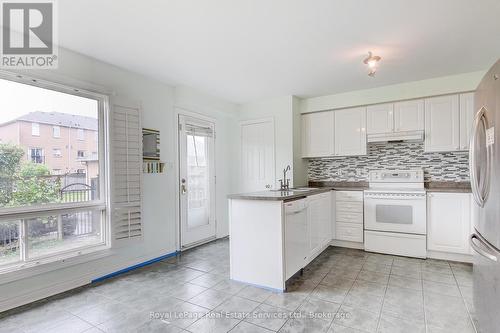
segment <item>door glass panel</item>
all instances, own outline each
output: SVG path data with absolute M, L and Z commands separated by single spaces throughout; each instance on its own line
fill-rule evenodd
M 187 203 L 188 209 L 187 228 L 193 228 L 209 224 L 210 220 L 209 203 L 210 203 L 209 192 L 209 176 L 208 141 L 209 137 L 205 136 L 192 135 L 187 134 L 187 167 L 188 197 Z
M 376 222 L 379 223 L 405 224 L 413 224 L 413 207 L 408 205 L 409 206 L 395 205 L 376 205 Z

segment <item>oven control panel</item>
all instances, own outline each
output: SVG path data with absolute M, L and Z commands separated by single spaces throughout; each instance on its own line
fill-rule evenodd
M 369 182 L 372 183 L 382 182 L 385 183 L 423 183 L 424 179 L 423 170 L 419 169 L 415 170 L 373 170 L 369 172 Z

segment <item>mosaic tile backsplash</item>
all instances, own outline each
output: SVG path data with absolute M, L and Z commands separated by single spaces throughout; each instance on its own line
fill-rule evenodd
M 469 181 L 468 152 L 424 153 L 424 144 L 421 142 L 392 142 L 390 143 L 372 143 L 368 144 L 366 156 L 341 157 L 310 159 L 308 163 L 308 179 L 319 181 L 368 181 L 368 172 L 371 170 L 390 169 L 389 170 L 403 169 L 423 168 L 425 181 Z

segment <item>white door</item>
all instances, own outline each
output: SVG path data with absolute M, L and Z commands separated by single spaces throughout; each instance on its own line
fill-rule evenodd
M 181 246 L 185 248 L 215 238 L 216 234 L 215 211 L 215 183 L 214 140 L 215 134 L 214 123 L 204 120 L 179 114 L 179 182 L 180 194 Z
M 366 155 L 366 149 L 367 145 L 366 138 L 366 108 L 362 107 L 360 108 L 355 108 L 335 111 L 335 155 L 339 156 L 360 155 Z
M 320 252 L 329 241 L 331 237 L 331 192 L 314 195 L 307 198 L 308 204 L 308 213 L 309 257 L 309 261 L 313 260 Z
M 424 146 L 426 152 L 437 152 L 454 151 L 459 150 L 459 99 L 458 95 L 449 95 L 425 99 L 425 139 Z
M 468 150 L 469 148 L 470 133 L 471 133 L 475 114 L 474 105 L 474 93 L 466 93 L 464 94 L 460 94 L 460 150 Z
M 410 101 L 398 102 L 394 104 L 394 123 L 395 131 L 407 131 L 424 130 L 424 100 L 412 100 Z
M 251 192 L 268 190 L 274 188 L 275 182 L 275 160 L 274 137 L 274 123 L 273 119 L 264 119 L 260 120 L 240 122 L 241 144 L 241 166 L 240 175 L 241 185 L 240 192 Z
M 470 208 L 470 193 L 430 193 L 427 200 L 428 230 L 428 250 L 465 254 L 470 254 L 469 238 L 470 234 L 470 219 L 471 215 Z
M 389 133 L 393 132 L 394 117 L 393 119 L 394 104 L 389 103 L 387 104 L 381 104 L 369 106 L 367 108 L 367 134 L 378 134 Z
M 334 156 L 334 111 L 329 111 L 327 112 L 322 112 L 306 114 L 302 115 L 302 157 L 313 157 Z

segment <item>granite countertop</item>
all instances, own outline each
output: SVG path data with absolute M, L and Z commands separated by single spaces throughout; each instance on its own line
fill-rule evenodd
M 362 191 L 368 188 L 368 182 L 364 181 L 309 181 L 309 186 L 312 187 L 320 187 L 318 188 L 326 187 L 330 188 L 334 190 L 341 190 Z
M 429 181 L 425 183 L 425 188 L 427 192 L 439 192 L 460 193 L 471 193 L 471 187 L 470 182 L 463 182 L 443 181 Z
M 313 188 L 306 190 L 296 190 L 292 189 L 285 191 L 273 190 L 257 192 L 237 194 L 228 195 L 229 200 L 230 199 L 255 200 L 280 201 L 284 201 L 302 198 L 312 195 L 327 192 L 332 190 L 332 188 L 326 187 L 319 188 Z
M 292 189 L 287 191 L 266 191 L 229 195 L 228 198 L 233 199 L 256 200 L 284 201 L 302 198 L 312 195 L 327 192 L 333 190 L 356 191 L 362 191 L 368 188 L 368 182 L 360 181 L 310 181 L 309 184 L 310 189 L 306 190 L 296 190 Z M 426 192 L 468 193 L 471 192 L 470 182 L 437 181 L 426 181 L 425 186 Z

